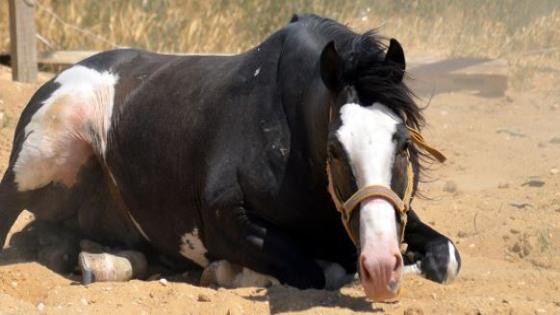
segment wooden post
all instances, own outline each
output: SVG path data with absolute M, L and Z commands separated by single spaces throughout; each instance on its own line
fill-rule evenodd
M 35 33 L 34 12 L 33 0 L 9 0 L 11 57 L 12 75 L 13 80 L 25 82 L 35 82 L 37 77 L 37 54 Z

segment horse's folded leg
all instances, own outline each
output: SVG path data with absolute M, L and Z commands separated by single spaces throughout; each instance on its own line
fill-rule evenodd
M 357 273 L 347 273 L 345 269 L 339 264 L 335 262 L 328 261 L 322 260 L 316 260 L 323 270 L 325 275 L 325 290 L 337 290 L 345 285 L 350 283 L 355 280 L 358 280 L 358 276 Z
M 82 284 L 89 284 L 94 282 L 111 281 L 125 281 L 145 276 L 148 265 L 145 257 L 141 252 L 127 250 L 129 251 L 121 251 L 114 254 L 106 253 L 95 253 L 81 252 L 78 259 L 78 264 L 82 272 Z
M 10 229 L 14 223 L 21 212 L 21 209 L 15 208 L 7 208 L 0 204 L 0 252 L 4 246 Z
M 17 192 L 11 193 L 9 188 L 3 181 L 0 185 L 0 252 L 1 252 L 5 244 L 9 231 L 23 209 L 16 200 L 16 196 Z
M 419 260 L 418 262 L 404 266 L 403 270 L 403 274 L 407 274 L 420 275 L 422 274 L 421 266 L 421 262 Z
M 234 287 L 268 287 L 276 285 L 280 285 L 280 282 L 274 277 L 256 272 L 249 268 L 243 267 L 242 273 L 237 276 L 234 280 Z
M 100 253 L 109 252 L 109 249 L 96 242 L 88 240 L 89 239 L 84 239 L 80 241 L 80 245 L 81 251 L 91 253 Z
M 59 225 L 52 225 L 43 233 L 39 234 L 41 247 L 37 254 L 37 258 L 40 263 L 50 269 L 58 273 L 69 273 L 73 271 L 76 265 L 79 252 L 80 252 L 76 236 L 75 234 L 65 230 L 64 228 Z
M 220 261 L 215 261 L 209 264 L 203 271 L 200 278 L 200 285 L 208 287 L 213 285 L 222 287 L 231 288 L 233 287 L 234 279 L 242 270 L 239 266 L 230 263 L 226 260 L 218 260 Z
M 457 276 L 461 267 L 461 259 L 458 251 L 456 247 L 450 239 L 435 230 L 421 221 L 412 208 L 408 213 L 408 224 L 405 231 L 405 240 L 408 244 L 408 248 L 404 258 L 407 263 L 416 265 L 407 269 L 411 273 L 415 273 L 438 283 L 451 283 Z

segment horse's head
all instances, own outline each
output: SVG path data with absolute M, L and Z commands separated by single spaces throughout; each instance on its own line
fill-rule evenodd
M 353 240 L 359 252 L 359 270 L 361 282 L 368 297 L 378 300 L 394 297 L 398 291 L 403 268 L 403 261 L 400 250 L 403 224 L 407 218 L 404 210 L 412 192 L 413 182 L 409 148 L 411 136 L 405 122 L 406 112 L 400 102 L 411 102 L 408 91 L 402 82 L 405 66 L 404 53 L 399 43 L 392 39 L 385 56 L 360 66 L 370 68 L 348 69 L 353 65 L 338 53 L 333 42 L 328 43 L 321 54 L 320 67 L 322 80 L 331 93 L 327 155 L 327 170 L 329 177 L 329 191 L 337 207 L 343 214 L 343 220 L 348 233 Z

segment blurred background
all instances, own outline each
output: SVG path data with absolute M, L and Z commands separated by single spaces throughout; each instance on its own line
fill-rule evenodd
M 189 0 L 129 0 L 113 1 L 73 0 L 27 0 L 36 3 L 36 22 L 39 41 L 38 51 L 79 49 L 100 50 L 118 47 L 134 47 L 163 52 L 240 52 L 257 44 L 269 34 L 286 24 L 294 12 L 312 12 L 330 17 L 343 22 L 360 32 L 376 27 L 381 34 L 399 39 L 404 45 L 407 55 L 449 57 L 456 56 L 502 58 L 509 63 L 513 83 L 530 78 L 532 71 L 560 64 L 560 0 L 517 1 L 513 0 L 435 0 L 431 1 L 383 0 L 364 0 L 350 1 L 342 0 L 240 1 L 218 0 L 199 1 Z M 0 7 L 0 51 L 9 51 L 8 5 L 3 3 Z
M 386 38 L 394 37 L 404 45 L 409 70 L 407 79 L 428 122 L 422 132 L 431 144 L 445 153 L 449 159 L 444 165 L 432 165 L 419 188 L 424 198 L 415 198 L 413 207 L 423 220 L 452 239 L 462 254 L 462 270 L 455 282 L 447 286 L 436 284 L 420 277 L 406 276 L 398 303 L 379 304 L 366 300 L 358 282 L 336 291 L 310 290 L 302 291 L 283 286 L 266 289 L 251 288 L 228 290 L 200 287 L 194 272 L 189 271 L 161 284 L 159 274 L 143 282 L 95 284 L 87 287 L 72 284 L 72 276 L 58 274 L 46 268 L 37 252 L 50 234 L 29 228 L 35 218 L 25 210 L 10 232 L 9 251 L 0 254 L 0 313 L 28 314 L 46 311 L 50 314 L 161 314 L 163 307 L 168 314 L 346 314 L 380 312 L 401 314 L 560 314 L 560 0 L 441 0 L 419 1 L 397 0 L 294 0 L 290 1 L 224 0 L 20 0 L 35 6 L 36 41 L 40 61 L 57 52 L 71 51 L 75 59 L 64 61 L 66 67 L 78 61 L 74 56 L 119 47 L 133 47 L 168 53 L 238 53 L 253 47 L 287 23 L 294 12 L 312 12 L 332 18 L 361 32 L 374 28 Z M 43 83 L 53 78 L 55 72 L 43 65 L 35 83 L 12 82 L 12 69 L 0 58 L 0 128 L 0 175 L 5 171 L 11 154 L 13 134 L 22 111 L 31 97 Z M 0 57 L 6 57 L 10 50 L 8 1 L 0 1 Z

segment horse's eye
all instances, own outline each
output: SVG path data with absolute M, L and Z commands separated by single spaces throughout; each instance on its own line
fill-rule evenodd
M 341 147 L 335 143 L 334 143 L 330 145 L 329 146 L 329 153 L 331 158 L 335 159 L 339 159 L 341 158 L 341 154 L 340 153 Z
M 331 158 L 335 159 L 339 159 L 340 156 L 339 155 L 337 148 L 335 146 L 331 145 L 330 147 L 329 145 L 329 151 Z
M 405 139 L 407 140 L 403 141 L 402 146 L 401 144 L 400 152 L 404 152 L 409 149 L 409 148 L 411 141 L 410 139 Z

